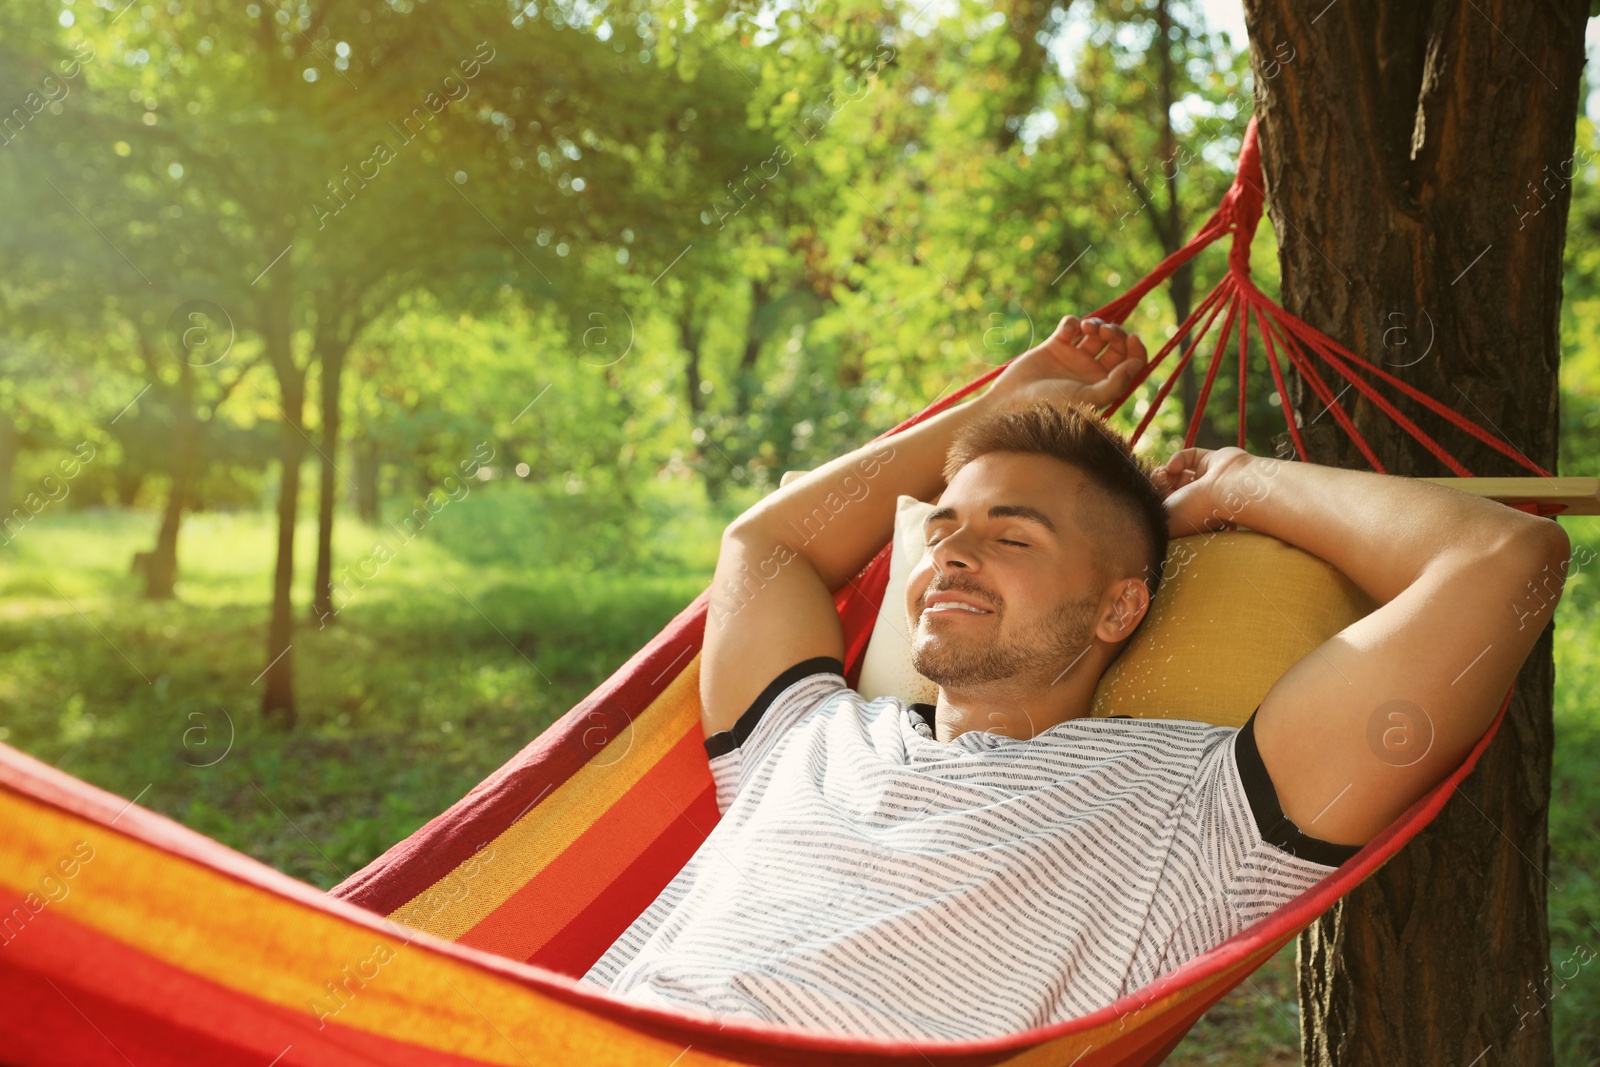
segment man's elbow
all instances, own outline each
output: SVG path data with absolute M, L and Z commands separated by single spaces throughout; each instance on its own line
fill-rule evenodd
M 1529 516 L 1529 521 L 1521 526 L 1516 540 L 1519 552 L 1539 565 L 1547 565 L 1560 573 L 1564 577 L 1572 556 L 1571 538 L 1558 521 L 1552 518 L 1540 518 Z
M 773 493 L 752 504 L 730 521 L 724 529 L 724 536 L 737 531 L 744 531 L 770 524 L 772 517 L 772 500 L 777 494 Z
M 765 544 L 774 540 L 762 530 L 759 520 L 753 517 L 747 512 L 727 525 L 722 534 L 721 541 L 723 545 L 736 544 L 750 545 L 754 542 Z
M 1520 578 L 1525 577 L 1529 588 L 1548 598 L 1551 605 L 1560 597 L 1570 568 L 1573 554 L 1570 537 L 1560 523 L 1550 518 L 1540 518 L 1529 515 L 1526 522 L 1518 523 L 1500 544 L 1499 553 L 1504 565 Z
M 1466 519 L 1454 527 L 1454 545 L 1469 556 L 1533 562 L 1536 569 L 1546 563 L 1564 568 L 1572 553 L 1569 535 L 1556 520 L 1499 505 L 1494 513 L 1479 517 Z
M 1544 527 L 1542 535 L 1547 544 L 1547 549 L 1564 570 L 1570 562 L 1573 554 L 1570 536 L 1561 524 L 1554 519 L 1543 519 Z

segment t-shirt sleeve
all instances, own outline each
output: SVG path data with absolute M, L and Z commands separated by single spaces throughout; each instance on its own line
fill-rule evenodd
M 761 693 L 730 729 L 713 734 L 704 741 L 716 790 L 716 798 L 720 813 L 726 813 L 744 784 L 768 756 L 785 731 L 824 701 L 828 695 L 846 686 L 842 660 L 831 656 L 816 656 L 799 662 L 782 671 Z
M 1218 738 L 1201 757 L 1183 813 L 1190 832 L 1181 836 L 1167 869 L 1173 922 L 1157 924 L 1128 978 L 1134 989 L 1215 947 L 1305 893 L 1362 849 L 1360 845 L 1338 845 L 1312 837 L 1285 818 L 1275 789 L 1255 745 L 1255 714 L 1238 730 L 1218 730 Z
M 1359 852 L 1364 846 L 1332 843 L 1305 833 L 1283 813 L 1276 790 L 1258 751 L 1254 731 L 1255 711 L 1225 746 L 1218 769 L 1227 777 L 1216 794 L 1219 802 L 1229 808 L 1238 843 L 1232 851 L 1236 860 L 1226 872 L 1229 903 L 1247 925 L 1308 890 Z

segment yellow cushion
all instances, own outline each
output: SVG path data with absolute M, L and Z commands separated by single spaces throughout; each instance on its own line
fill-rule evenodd
M 1337 569 L 1319 557 L 1267 535 L 1241 530 L 1172 539 L 1162 582 L 1145 620 L 1099 681 L 1090 715 L 1124 714 L 1137 718 L 1184 718 L 1240 728 L 1280 676 L 1314 648 L 1375 608 L 1375 603 Z
M 1243 724 L 1278 678 L 1300 658 L 1376 606 L 1348 578 L 1322 559 L 1267 535 L 1243 530 L 1174 539 L 1170 542 L 1163 582 L 1145 620 L 1099 681 L 1090 715 L 1190 719 L 1238 728 Z M 902 495 L 898 502 L 889 584 L 866 652 L 858 688 L 868 699 L 891 694 L 909 702 L 936 702 L 938 687 L 912 667 L 904 591 L 910 570 L 922 555 L 922 522 L 935 505 Z

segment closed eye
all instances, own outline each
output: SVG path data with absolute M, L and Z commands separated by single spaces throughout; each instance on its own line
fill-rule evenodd
M 1014 545 L 1018 547 L 1030 547 L 1029 544 L 1012 540 L 1001 539 L 997 539 L 998 543 L 1010 545 Z M 925 548 L 932 548 L 940 542 L 936 539 L 925 542 Z

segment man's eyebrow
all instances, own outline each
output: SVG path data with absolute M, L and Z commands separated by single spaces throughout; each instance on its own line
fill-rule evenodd
M 1054 534 L 1058 533 L 1057 527 L 1047 515 L 1038 509 L 1027 505 L 1007 504 L 997 504 L 990 507 L 988 511 L 989 518 L 1016 518 L 1035 522 Z M 937 521 L 955 518 L 957 513 L 953 507 L 945 506 L 936 509 L 925 520 L 924 528 Z

